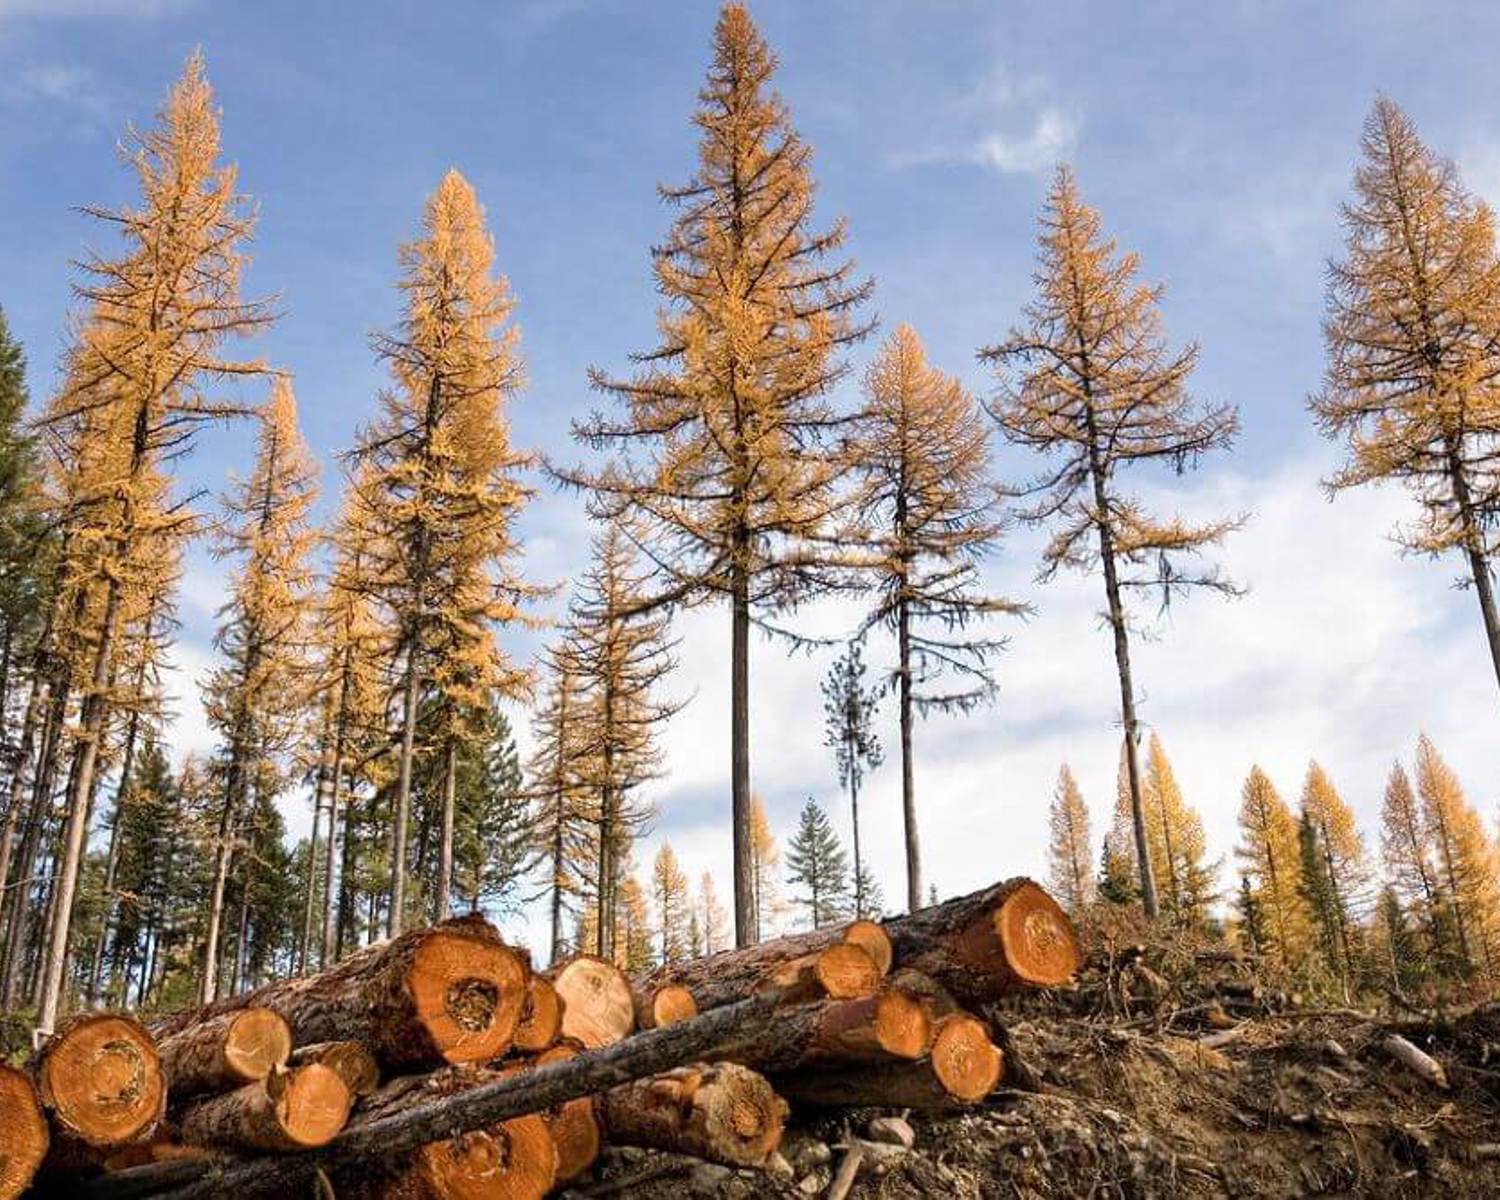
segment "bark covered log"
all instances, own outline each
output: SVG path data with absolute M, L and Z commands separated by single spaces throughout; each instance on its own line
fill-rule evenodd
M 788 1109 L 763 1076 L 738 1064 L 721 1063 L 685 1067 L 617 1087 L 603 1095 L 600 1106 L 607 1137 L 613 1142 L 687 1154 L 726 1165 L 760 1167 L 778 1149 Z
M 896 989 L 887 988 L 872 996 L 815 1001 L 781 1008 L 776 1023 L 762 1030 L 749 1030 L 719 1057 L 768 1073 L 796 1070 L 816 1064 L 904 1060 L 915 1060 L 927 1052 L 931 1037 L 931 1024 L 920 1002 Z
M 287 1020 L 297 1044 L 349 1040 L 362 1042 L 389 1068 L 490 1060 L 509 1047 L 525 999 L 528 968 L 525 954 L 503 944 L 494 929 L 480 917 L 462 917 L 368 947 L 319 974 L 275 983 L 196 1011 L 164 1019 L 160 1028 L 168 1035 L 226 1012 L 252 1007 L 270 1008 Z
M 578 1040 L 590 1049 L 613 1044 L 630 1035 L 635 1027 L 634 1000 L 629 979 L 613 964 L 594 956 L 577 956 L 550 972 L 549 979 L 562 1002 L 561 1035 Z
M 354 1096 L 337 1071 L 318 1062 L 292 1069 L 276 1068 L 266 1077 L 234 1091 L 192 1102 L 181 1113 L 178 1132 L 183 1143 L 190 1146 L 268 1151 L 304 1150 L 325 1145 L 345 1127 Z
M 380 1085 L 380 1069 L 375 1057 L 363 1043 L 352 1041 L 336 1041 L 309 1044 L 297 1048 L 289 1057 L 289 1065 L 296 1067 L 317 1063 L 330 1067 L 342 1078 L 351 1095 L 357 1099 L 372 1094 Z
M 861 1106 L 941 1110 L 961 1107 L 981 1100 L 995 1089 L 1003 1073 L 1003 1056 L 977 1018 L 957 1012 L 940 1020 L 930 1054 L 919 1061 L 892 1061 L 798 1071 L 774 1076 L 775 1087 L 793 1103 L 832 1107 Z
M 450 1200 L 455 1197 L 504 1196 L 524 1200 L 540 1200 L 557 1182 L 558 1151 L 546 1121 L 540 1114 L 527 1114 L 452 1136 L 435 1138 L 384 1170 L 359 1169 L 335 1176 L 337 1193 L 355 1200 Z M 509 1071 L 467 1065 L 441 1069 L 433 1075 L 396 1080 L 366 1099 L 354 1121 L 357 1127 L 422 1107 L 437 1098 L 458 1096 L 505 1077 Z
M 266 1008 L 253 1007 L 224 1013 L 161 1038 L 157 1047 L 168 1082 L 169 1098 L 174 1102 L 197 1094 L 229 1091 L 265 1078 L 275 1068 L 285 1065 L 292 1048 L 291 1031 L 283 1017 Z
M 892 963 L 890 940 L 879 924 L 861 920 L 845 926 L 835 926 L 787 936 L 685 962 L 668 964 L 634 978 L 635 991 L 649 1003 L 657 990 L 675 985 L 688 989 L 698 1012 L 706 1012 L 770 988 L 781 988 L 788 1003 L 828 994 L 843 997 L 872 993 Z M 846 949 L 854 945 L 865 951 L 869 965 Z M 831 947 L 845 947 L 834 952 L 821 967 L 820 959 Z
M 155 1044 L 146 1029 L 130 1016 L 107 1013 L 88 1013 L 63 1022 L 41 1049 L 35 1069 L 38 1095 L 54 1129 L 48 1168 L 66 1169 L 85 1161 L 101 1161 L 108 1153 L 149 1137 L 165 1111 L 166 1081 Z
M 36 1090 L 29 1076 L 22 1071 L 0 1063 L 0 1200 L 13 1200 L 26 1190 L 46 1156 L 50 1140 L 47 1122 Z
M 1047 892 L 1028 878 L 1018 877 L 907 915 L 888 919 L 883 925 L 892 942 L 895 964 L 930 975 L 963 1003 L 980 1003 L 1020 988 L 1057 986 L 1071 978 L 1082 962 L 1081 946 L 1071 920 Z

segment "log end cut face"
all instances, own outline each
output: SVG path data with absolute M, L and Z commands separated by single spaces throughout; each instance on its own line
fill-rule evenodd
M 459 931 L 437 929 L 416 950 L 407 981 L 418 1022 L 423 1026 L 437 1056 L 450 1063 L 480 1062 L 493 1058 L 511 1044 L 527 993 L 527 969 L 519 954 L 497 941 L 467 936 Z
M 570 960 L 553 978 L 553 984 L 563 1003 L 562 1035 L 576 1039 L 591 1049 L 613 1044 L 630 1035 L 635 1025 L 634 1000 L 628 979 L 617 967 L 603 960 L 585 956 Z
M 287 1143 L 293 1147 L 313 1148 L 325 1145 L 345 1127 L 354 1097 L 336 1069 L 319 1063 L 314 1063 L 291 1071 L 276 1071 L 267 1079 L 267 1088 L 273 1100 L 276 1122 Z
M 874 1031 L 876 1043 L 885 1054 L 902 1059 L 917 1059 L 927 1052 L 932 1039 L 932 1024 L 926 1008 L 919 999 L 897 989 L 886 989 L 876 999 L 874 1018 Z
M 267 1008 L 248 1008 L 234 1016 L 225 1036 L 223 1052 L 226 1064 L 235 1075 L 246 1082 L 264 1079 L 273 1069 L 286 1065 L 292 1050 L 292 1036 L 288 1023 L 277 1013 Z
M 48 1126 L 35 1090 L 29 1078 L 21 1071 L 0 1065 L 0 1200 L 13 1200 L 25 1191 L 46 1154 L 49 1142 Z
M 883 974 L 869 952 L 862 946 L 851 941 L 832 944 L 816 956 L 815 972 L 825 995 L 834 998 L 853 998 L 871 995 L 879 988 Z
M 656 989 L 651 998 L 652 1009 L 651 1016 L 654 1027 L 659 1028 L 694 1018 L 698 1015 L 697 1005 L 691 992 L 687 987 L 677 984 L 666 984 Z
M 557 1153 L 557 1183 L 564 1183 L 576 1179 L 591 1167 L 599 1156 L 602 1140 L 594 1098 L 582 1097 L 562 1104 L 547 1117 L 547 1122 Z
M 44 1050 L 39 1078 L 42 1099 L 59 1127 L 97 1149 L 113 1149 L 135 1140 L 153 1127 L 164 1109 L 165 1079 L 154 1043 L 144 1028 L 130 1018 L 105 1013 L 78 1018 L 57 1034 Z
M 939 1022 L 931 1053 L 932 1070 L 943 1088 L 955 1099 L 965 1103 L 975 1102 L 990 1094 L 998 1084 L 1003 1070 L 1002 1052 L 993 1044 L 983 1023 L 968 1014 L 953 1014 Z
M 880 976 L 887 976 L 891 970 L 893 962 L 893 949 L 890 937 L 878 922 L 866 919 L 857 919 L 844 930 L 843 941 L 862 947 L 875 964 Z
M 1006 967 L 1016 979 L 1036 987 L 1056 987 L 1071 978 L 1082 963 L 1082 952 L 1075 928 L 1061 906 L 1040 886 L 1028 881 L 1010 893 L 991 915 L 994 936 L 998 939 Z
M 526 1052 L 539 1052 L 552 1044 L 560 1033 L 562 1020 L 562 1002 L 551 982 L 538 974 L 529 980 L 525 999 L 514 1037 L 514 1048 Z
M 557 1151 L 545 1121 L 537 1115 L 526 1115 L 492 1127 L 426 1145 L 420 1153 L 421 1172 L 427 1177 L 428 1189 L 424 1194 L 459 1200 L 489 1200 L 499 1196 L 512 1200 L 541 1200 L 557 1181 Z
M 734 1064 L 716 1064 L 716 1087 L 697 1089 L 693 1099 L 702 1107 L 704 1126 L 709 1142 L 727 1161 L 746 1166 L 762 1166 L 780 1145 L 788 1107 L 764 1077 L 755 1072 Z

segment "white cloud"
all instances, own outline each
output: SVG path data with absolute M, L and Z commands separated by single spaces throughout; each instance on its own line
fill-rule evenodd
M 5 94 L 21 101 L 58 105 L 80 110 L 91 116 L 103 116 L 108 108 L 92 73 L 85 68 L 59 64 L 44 64 L 26 68 L 19 72 L 5 89 Z
M 1039 76 L 1015 77 L 999 72 L 953 106 L 952 124 L 971 130 L 969 136 L 923 148 L 898 152 L 889 159 L 896 168 L 939 164 L 979 166 L 1007 174 L 1043 174 L 1073 155 L 1081 125 L 1079 116 L 1050 98 L 1051 86 Z

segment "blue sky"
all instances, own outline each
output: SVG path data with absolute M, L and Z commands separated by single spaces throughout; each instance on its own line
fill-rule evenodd
M 1257 520 L 1225 550 L 1225 565 L 1254 589 L 1239 605 L 1195 600 L 1140 650 L 1146 716 L 1163 736 L 1221 854 L 1231 850 L 1239 781 L 1258 758 L 1291 798 L 1310 754 L 1319 754 L 1372 829 L 1383 773 L 1425 727 L 1457 766 L 1489 818 L 1500 787 L 1492 730 L 1496 700 L 1471 595 L 1450 588 L 1454 565 L 1400 560 L 1384 537 L 1407 508 L 1398 492 L 1325 500 L 1316 486 L 1336 458 L 1310 427 L 1303 404 L 1319 377 L 1322 261 L 1339 246 L 1335 207 L 1347 190 L 1360 122 L 1378 88 L 1388 91 L 1485 196 L 1500 201 L 1500 7 L 1405 0 L 1025 5 L 934 0 L 755 0 L 750 9 L 783 62 L 778 84 L 815 155 L 821 213 L 848 217 L 850 252 L 877 281 L 875 307 L 885 327 L 912 322 L 935 360 L 982 393 L 992 388 L 973 351 L 1002 335 L 1029 294 L 1036 212 L 1053 162 L 1067 157 L 1111 230 L 1143 255 L 1147 275 L 1169 281 L 1168 331 L 1203 344 L 1198 391 L 1240 405 L 1245 430 L 1235 455 L 1188 479 L 1145 478 L 1151 497 L 1190 512 L 1252 508 Z M 69 260 L 104 237 L 74 206 L 127 200 L 131 181 L 113 152 L 127 121 L 147 121 L 188 52 L 202 45 L 224 115 L 224 147 L 262 211 L 249 290 L 278 294 L 285 314 L 260 349 L 294 374 L 305 431 L 337 484 L 331 456 L 349 443 L 383 381 L 365 337 L 395 317 L 395 246 L 412 235 L 423 199 L 450 164 L 466 173 L 487 205 L 501 264 L 516 293 L 530 385 L 512 412 L 519 445 L 568 455 L 567 422 L 593 405 L 583 374 L 590 362 L 617 369 L 654 335 L 647 249 L 667 225 L 654 184 L 686 178 L 695 148 L 689 114 L 706 62 L 715 4 L 596 0 L 424 4 L 213 4 L 205 0 L 0 0 L 0 303 L 28 350 L 36 395 L 50 388 L 69 310 Z M 1061 758 L 1069 757 L 1102 824 L 1113 796 L 1116 695 L 1093 580 L 1034 586 L 1037 536 L 1015 535 L 990 570 L 994 587 L 1038 604 L 1038 617 L 1014 628 L 994 709 L 920 730 L 918 767 L 933 876 L 949 892 L 1016 870 L 1041 871 L 1045 801 Z M 710 610 L 685 618 L 681 691 L 696 698 L 667 736 L 674 774 L 655 789 L 660 826 L 692 868 L 727 875 L 726 617 Z M 755 779 L 783 829 L 810 792 L 834 804 L 831 762 L 820 744 L 819 660 L 788 661 L 772 646 L 756 650 Z M 544 582 L 576 576 L 587 539 L 579 502 L 546 489 L 525 518 L 529 569 Z M 219 572 L 198 553 L 185 586 L 180 745 L 204 744 L 191 678 L 206 665 Z M 889 896 L 900 892 L 896 769 L 876 775 L 868 837 Z M 193 486 L 216 489 L 248 460 L 246 432 L 211 435 L 185 470 Z M 835 629 L 854 614 L 822 607 L 805 619 Z M 1007 447 L 998 462 L 1010 478 L 1033 467 Z

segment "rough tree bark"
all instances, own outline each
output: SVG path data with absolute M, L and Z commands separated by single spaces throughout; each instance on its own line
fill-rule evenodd
M 677 1068 L 654 1077 L 625 1084 L 604 1093 L 600 1107 L 608 1139 L 614 1143 L 649 1147 L 734 1166 L 760 1167 L 779 1146 L 788 1109 L 763 1076 L 738 1064 L 720 1063 Z

